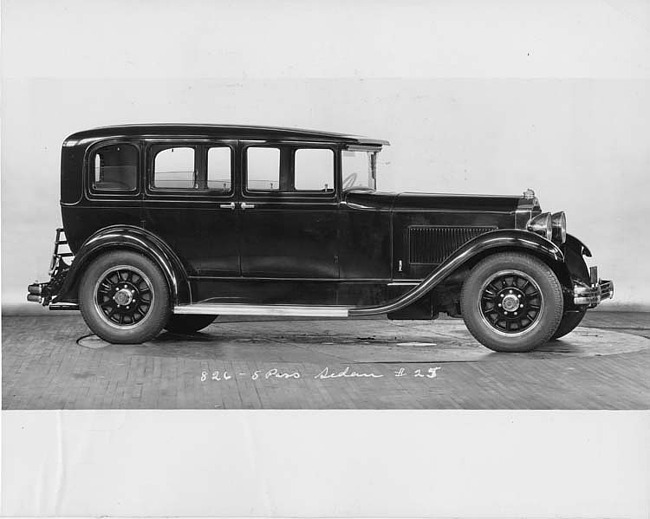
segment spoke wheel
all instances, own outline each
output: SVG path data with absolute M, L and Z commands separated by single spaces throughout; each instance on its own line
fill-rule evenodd
M 547 265 L 535 257 L 519 252 L 496 253 L 484 259 L 473 267 L 465 281 L 461 293 L 461 312 L 466 325 L 471 334 L 483 345 L 497 352 L 528 352 L 549 341 L 558 328 L 562 318 L 564 301 L 562 287 L 554 271 Z
M 478 302 L 479 310 L 485 321 L 490 326 L 497 332 L 512 336 L 524 333 L 538 324 L 543 303 L 543 296 L 537 283 L 527 274 L 518 270 L 505 270 L 498 272 L 484 283 L 481 289 L 481 296 Z
M 154 338 L 162 329 L 170 316 L 170 305 L 169 288 L 162 272 L 156 264 L 146 257 L 136 252 L 120 250 L 107 253 L 96 258 L 84 271 L 79 286 L 79 306 L 83 317 L 90 329 L 101 338 L 111 343 L 124 344 L 138 344 Z
M 109 325 L 116 326 L 122 329 L 135 326 L 147 319 L 155 297 L 149 277 L 136 267 L 128 265 L 120 265 L 110 268 L 100 275 L 95 286 L 95 301 L 96 309 Z

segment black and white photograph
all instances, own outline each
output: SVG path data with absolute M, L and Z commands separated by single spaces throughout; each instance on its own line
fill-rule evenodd
M 650 376 L 650 285 L 648 281 L 650 158 L 650 4 L 645 0 L 547 2 L 494 0 L 258 1 L 2 0 L 2 107 L 1 111 L 2 299 L 2 516 L 458 517 L 647 517 L 650 512 Z M 470 500 L 460 499 L 467 488 L 481 487 Z

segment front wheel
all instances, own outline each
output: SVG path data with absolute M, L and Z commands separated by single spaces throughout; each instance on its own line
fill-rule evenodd
M 558 329 L 563 315 L 563 300 L 562 287 L 557 277 L 551 268 L 537 258 L 521 253 L 499 253 L 484 259 L 473 268 L 464 283 L 461 293 L 461 310 L 466 325 L 471 334 L 483 345 L 497 352 L 528 352 L 549 341 Z
M 144 256 L 135 252 L 120 250 L 101 255 L 91 263 L 81 278 L 79 289 L 79 304 L 82 315 L 90 329 L 98 336 L 108 342 L 119 344 L 138 344 L 154 338 L 160 332 L 167 321 L 170 313 L 170 302 L 168 286 L 161 270 L 150 260 Z

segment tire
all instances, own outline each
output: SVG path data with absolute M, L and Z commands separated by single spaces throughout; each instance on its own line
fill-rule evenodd
M 178 315 L 172 314 L 164 328 L 173 333 L 190 333 L 197 332 L 207 327 L 215 320 L 217 316 L 211 315 Z
M 549 341 L 557 331 L 562 319 L 564 302 L 561 284 L 552 269 L 536 258 L 526 254 L 509 252 L 496 254 L 483 260 L 474 267 L 465 281 L 461 293 L 461 311 L 466 325 L 471 334 L 482 344 L 488 348 L 498 352 L 526 352 L 531 351 Z
M 163 273 L 151 260 L 136 252 L 120 250 L 104 254 L 95 259 L 86 270 L 81 279 L 79 289 L 79 306 L 85 322 L 94 333 L 105 341 L 116 344 L 138 344 L 152 339 L 158 335 L 168 320 L 170 313 L 170 302 L 169 289 Z
M 558 339 L 568 334 L 574 330 L 581 322 L 586 314 L 586 310 L 577 310 L 579 311 L 565 312 L 563 315 L 562 319 L 558 328 L 552 337 L 552 341 Z

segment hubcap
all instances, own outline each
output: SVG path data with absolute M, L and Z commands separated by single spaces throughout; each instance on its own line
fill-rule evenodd
M 131 290 L 127 288 L 122 288 L 115 293 L 113 299 L 118 306 L 128 306 L 132 302 L 134 297 L 135 291 Z
M 121 265 L 108 269 L 99 277 L 95 287 L 95 307 L 101 317 L 110 325 L 122 329 L 133 327 L 143 322 L 149 315 L 154 296 L 150 279 L 139 269 L 132 266 Z
M 482 286 L 478 306 L 483 319 L 494 331 L 508 336 L 519 335 L 530 331 L 538 324 L 543 308 L 543 301 L 541 291 L 535 280 L 525 273 L 517 270 L 500 271 L 488 279 Z
M 517 310 L 520 306 L 519 299 L 513 294 L 507 294 L 502 300 L 502 306 L 505 311 L 513 311 Z

